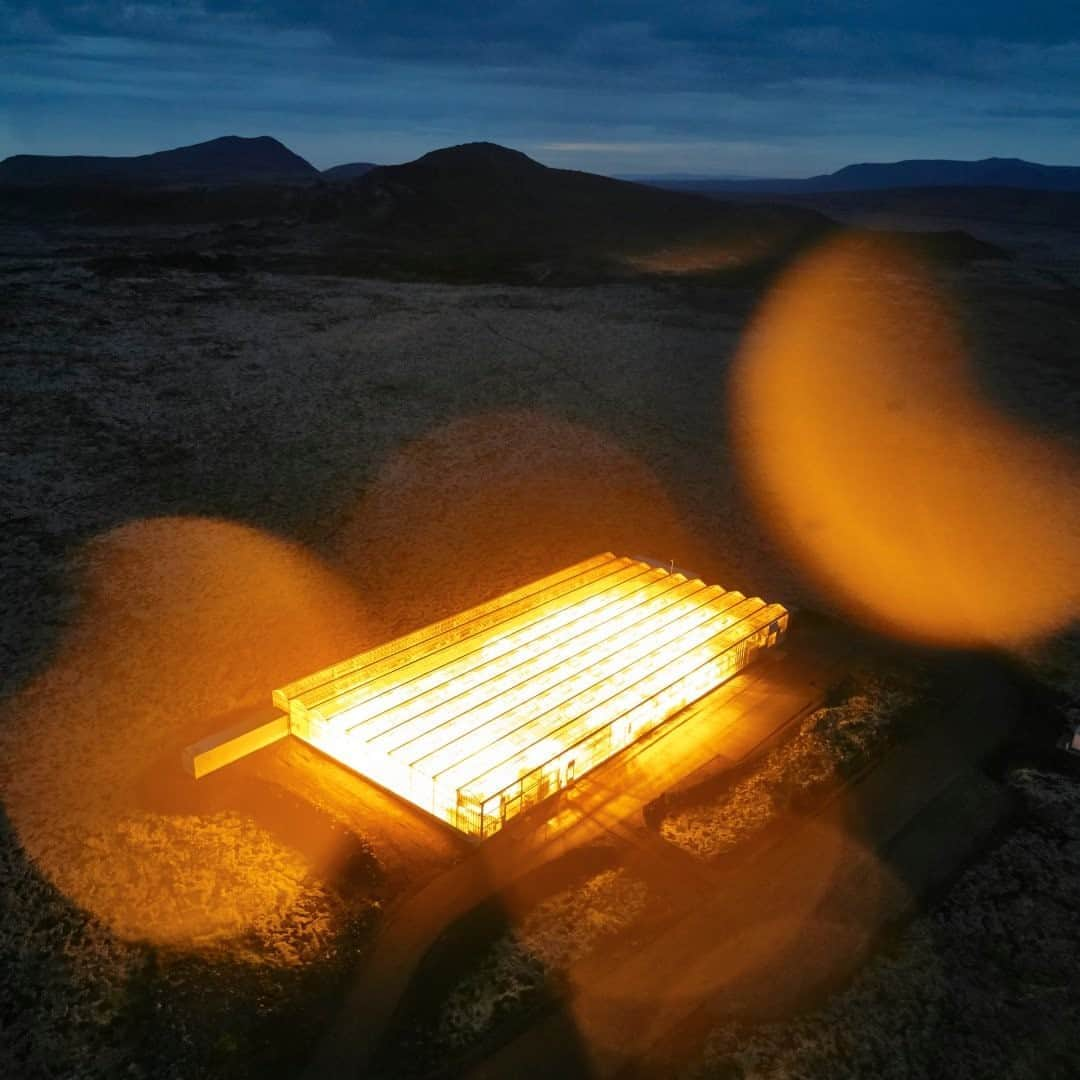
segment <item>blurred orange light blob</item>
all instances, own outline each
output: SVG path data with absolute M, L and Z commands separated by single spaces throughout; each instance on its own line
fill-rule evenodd
M 1050 633 L 1080 611 L 1080 500 L 1077 464 L 1067 453 L 1002 414 L 981 397 L 970 373 L 958 331 L 937 291 L 911 258 L 880 241 L 849 235 L 810 255 L 783 278 L 756 317 L 733 371 L 732 422 L 742 467 L 763 514 L 791 553 L 818 583 L 850 611 L 891 632 L 936 644 L 1009 646 Z
M 291 905 L 313 886 L 306 860 L 241 813 L 165 814 L 147 805 L 144 793 L 172 785 L 180 748 L 214 724 L 214 714 L 265 701 L 266 688 L 370 644 L 356 596 L 304 548 L 238 524 L 199 518 L 163 518 L 127 524 L 89 543 L 80 555 L 79 612 L 49 667 L 11 701 L 0 734 L 3 804 L 29 857 L 71 901 L 98 917 L 121 937 L 177 944 L 238 937 L 287 917 Z
M 385 616 L 384 636 L 389 637 L 478 604 L 530 580 L 609 549 L 673 562 L 714 580 L 725 576 L 680 518 L 658 479 L 642 462 L 609 437 L 585 427 L 539 412 L 514 410 L 455 420 L 406 446 L 390 459 L 364 494 L 340 540 L 340 555 L 350 576 L 374 610 Z

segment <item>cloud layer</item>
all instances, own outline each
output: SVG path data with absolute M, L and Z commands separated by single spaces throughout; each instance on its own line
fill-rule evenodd
M 0 153 L 140 153 L 224 134 L 274 134 L 321 167 L 347 160 L 404 161 L 438 145 L 483 138 L 514 145 L 551 164 L 605 171 L 803 175 L 859 160 L 1016 155 L 1057 163 L 1080 163 L 1080 8 L 1054 0 L 1027 4 L 895 2 L 888 0 L 798 2 L 692 2 L 663 6 L 632 0 L 615 5 L 524 0 L 426 4 L 189 0 L 137 3 L 0 1 Z

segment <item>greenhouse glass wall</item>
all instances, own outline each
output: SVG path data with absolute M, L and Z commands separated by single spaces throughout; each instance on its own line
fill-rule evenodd
M 275 705 L 289 713 L 290 730 L 329 755 L 473 837 L 487 837 L 516 815 L 553 794 L 712 690 L 782 638 L 789 623 L 785 609 L 644 561 L 604 553 L 458 615 L 362 654 L 274 692 Z

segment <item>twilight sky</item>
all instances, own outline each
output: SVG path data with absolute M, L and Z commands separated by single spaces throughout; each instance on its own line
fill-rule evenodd
M 777 0 L 682 0 L 591 3 L 586 0 L 456 0 L 452 3 L 399 0 L 161 0 L 152 4 L 117 0 L 0 0 L 0 158 L 15 153 L 143 153 L 227 134 L 274 135 L 319 167 L 355 160 L 405 162 L 435 147 L 482 138 L 519 148 L 547 164 L 610 173 L 680 173 L 760 176 L 809 175 L 856 161 L 927 157 L 1019 156 L 1055 164 L 1080 164 L 1080 4 L 1073 0 Z

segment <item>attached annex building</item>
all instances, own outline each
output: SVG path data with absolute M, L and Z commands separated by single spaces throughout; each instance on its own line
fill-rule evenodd
M 787 610 L 643 561 L 604 553 L 274 691 L 273 702 L 286 716 L 277 725 L 474 838 L 489 837 L 511 818 L 565 786 L 720 685 L 786 634 Z

